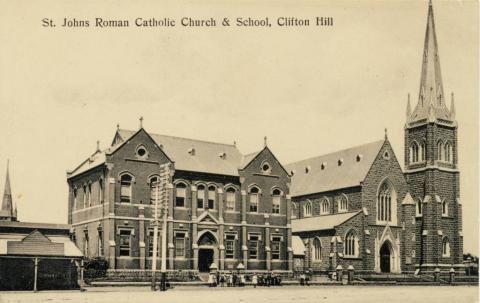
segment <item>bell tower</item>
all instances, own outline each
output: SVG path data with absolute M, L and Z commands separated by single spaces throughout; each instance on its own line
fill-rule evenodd
M 417 103 L 412 112 L 409 95 L 407 105 L 405 129 L 405 175 L 410 188 L 410 192 L 415 201 L 417 212 L 415 219 L 416 229 L 415 241 L 416 245 L 414 258 L 417 267 L 421 269 L 437 267 L 443 265 L 458 265 L 462 263 L 463 246 L 461 212 L 461 205 L 459 197 L 459 182 L 457 136 L 457 122 L 455 117 L 454 94 L 451 94 L 451 106 L 447 108 L 441 74 L 440 63 L 432 3 L 429 3 L 422 61 L 421 77 Z

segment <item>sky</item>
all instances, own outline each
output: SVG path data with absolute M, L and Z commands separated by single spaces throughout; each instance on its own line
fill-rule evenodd
M 248 153 L 260 149 L 265 135 L 270 147 L 283 164 L 382 139 L 386 128 L 397 157 L 403 167 L 403 142 L 407 94 L 411 94 L 412 105 L 417 103 L 428 3 L 424 1 L 284 1 L 266 2 L 240 1 L 235 5 L 219 0 L 206 1 L 201 5 L 193 1 L 174 2 L 166 1 L 88 1 L 37 2 L 0 0 L 0 137 L 0 194 L 3 190 L 7 159 L 10 159 L 11 181 L 20 221 L 67 223 L 67 194 L 66 171 L 73 168 L 95 151 L 97 139 L 103 149 L 111 143 L 118 123 L 122 129 L 138 129 L 140 115 L 148 132 L 226 143 L 236 142 L 241 152 Z M 456 117 L 458 122 L 459 160 L 465 251 L 478 254 L 478 19 L 478 3 L 474 1 L 433 1 L 445 95 L 455 92 Z M 333 16 L 334 27 L 283 28 L 274 26 L 267 28 L 216 27 L 212 28 L 80 28 L 42 28 L 42 18 L 52 18 L 59 26 L 64 17 L 91 20 L 96 17 L 133 20 L 137 17 L 177 18 L 186 17 L 201 18 L 269 17 L 272 23 L 278 17 L 313 18 L 317 16 Z

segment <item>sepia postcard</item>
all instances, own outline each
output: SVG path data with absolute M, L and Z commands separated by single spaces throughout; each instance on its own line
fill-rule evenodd
M 478 302 L 479 206 L 479 3 L 473 0 L 436 0 L 200 1 L 24 1 L 0 0 L 0 205 L 0 302 L 202 302 Z

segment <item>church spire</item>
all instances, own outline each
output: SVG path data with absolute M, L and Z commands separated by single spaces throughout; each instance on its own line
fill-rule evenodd
M 7 159 L 7 168 L 4 192 L 2 203 L 0 211 L 0 220 L 15 221 L 16 221 L 16 217 L 13 212 L 14 212 L 10 181 L 9 172 L 9 162 Z
M 432 1 L 429 2 L 423 54 L 420 86 L 419 91 L 418 102 L 410 117 L 410 122 L 413 122 L 425 119 L 431 120 L 433 118 L 434 122 L 437 119 L 450 120 L 450 114 L 445 104 L 445 100 L 441 72 L 440 63 L 434 18 Z

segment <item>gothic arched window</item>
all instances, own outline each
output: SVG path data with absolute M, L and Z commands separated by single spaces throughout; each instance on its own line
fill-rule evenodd
M 419 155 L 420 157 L 420 161 L 426 161 L 426 148 L 425 143 L 422 143 L 420 146 L 420 151 Z
M 448 202 L 445 200 L 443 200 L 442 203 L 442 215 L 444 216 L 448 216 Z
M 260 192 L 258 187 L 254 186 L 250 189 L 249 194 L 250 192 L 250 202 L 249 211 L 252 212 L 258 212 L 259 198 L 259 196 Z
M 234 211 L 235 209 L 235 198 L 236 192 L 235 188 L 231 187 L 228 187 L 226 191 L 226 211 Z
M 350 257 L 354 257 L 357 255 L 358 249 L 357 245 L 358 247 L 356 236 L 354 232 L 354 231 L 351 230 L 346 234 L 344 246 L 344 255 Z
M 422 214 L 422 203 L 421 199 L 417 199 L 416 204 L 416 215 L 421 216 Z
M 444 160 L 444 146 L 442 141 L 438 141 L 437 146 L 437 160 Z
M 316 237 L 313 241 L 312 252 L 312 260 L 316 260 L 317 261 L 321 260 L 322 256 L 322 250 L 321 241 L 317 238 Z
M 326 214 L 328 214 L 330 209 L 330 204 L 329 202 L 326 198 L 324 199 L 320 202 L 320 213 L 321 215 Z
M 451 142 L 447 142 L 444 147 L 444 160 L 447 162 L 453 162 L 452 152 L 452 145 L 449 143 Z
M 208 187 L 208 203 L 207 207 L 210 209 L 214 209 L 215 208 L 216 192 L 216 187 L 212 185 Z
M 312 214 L 312 205 L 310 201 L 307 201 L 304 206 L 304 217 L 310 217 Z
M 344 212 L 348 211 L 348 201 L 346 196 L 345 195 L 341 195 L 338 201 L 338 212 Z
M 197 188 L 197 207 L 198 209 L 202 209 L 204 208 L 205 194 L 205 186 L 203 185 L 198 185 Z
M 417 142 L 414 141 L 411 146 L 411 161 L 412 163 L 416 163 L 419 162 L 419 147 L 417 143 Z
M 396 209 L 395 210 L 396 203 L 395 198 L 396 200 L 395 192 L 393 188 L 389 182 L 385 181 L 382 184 L 379 189 L 377 199 L 377 220 L 383 222 L 392 222 Z
M 158 186 L 159 188 L 160 178 L 157 176 L 153 176 L 149 178 L 149 179 L 150 197 L 150 204 L 155 204 L 155 202 L 157 198 L 160 199 L 160 192 Z M 158 191 L 157 189 L 158 187 Z
M 272 213 L 275 214 L 280 214 L 280 208 L 282 192 L 278 189 L 274 189 L 272 192 Z
M 450 257 L 450 248 L 449 239 L 446 237 L 444 237 L 442 241 L 442 256 L 445 257 Z
M 187 186 L 185 183 L 181 182 L 177 184 L 176 185 L 176 192 L 175 203 L 175 207 L 185 207 L 186 191 Z

